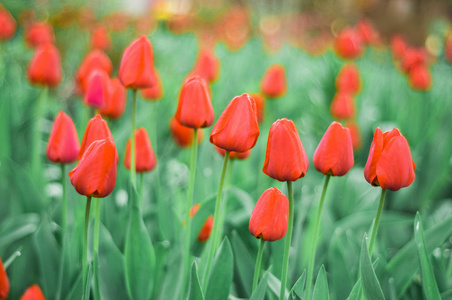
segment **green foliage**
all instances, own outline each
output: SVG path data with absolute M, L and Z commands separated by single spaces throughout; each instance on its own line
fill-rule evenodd
M 379 282 L 370 259 L 367 244 L 367 238 L 366 234 L 363 238 L 360 257 L 361 273 L 361 277 L 363 289 L 367 298 L 367 299 L 384 300 L 385 298 Z
M 190 300 L 204 300 L 204 296 L 201 287 L 199 280 L 198 274 L 198 270 L 196 262 L 193 262 L 191 269 L 190 286 L 189 293 L 187 299 Z
M 206 293 L 206 299 L 219 300 L 224 300 L 228 299 L 229 291 L 232 282 L 233 272 L 233 254 L 231 246 L 229 241 L 227 237 L 225 237 L 220 245 L 214 258 L 210 274 L 208 279 L 208 283 Z

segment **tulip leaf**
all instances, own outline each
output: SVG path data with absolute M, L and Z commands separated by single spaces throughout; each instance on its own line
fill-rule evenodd
M 37 229 L 39 220 L 39 215 L 32 213 L 28 214 L 25 214 L 11 218 L 2 223 L 0 229 L 0 248 L 5 247 L 10 245 L 16 241 L 21 239 L 29 235 L 34 233 Z
M 280 280 L 274 275 L 272 273 L 268 272 L 268 278 L 267 283 L 268 281 L 268 286 L 273 294 L 278 297 L 280 296 L 280 292 L 281 284 Z M 286 295 L 290 294 L 289 293 L 286 287 Z
M 364 291 L 368 299 L 377 300 L 384 300 L 385 298 L 375 272 L 369 256 L 368 251 L 366 240 L 367 239 L 366 234 L 363 238 L 360 257 L 361 273 L 361 277 Z
M 80 300 L 82 297 L 82 288 L 83 290 L 82 283 L 83 285 L 82 278 L 82 273 L 80 272 L 73 284 L 71 289 L 70 289 L 68 293 L 64 299 L 69 300 Z
M 268 273 L 268 271 L 266 271 L 259 282 L 258 286 L 257 286 L 255 291 L 253 292 L 251 297 L 250 300 L 264 300 L 267 287 Z
M 190 286 L 189 291 L 188 300 L 204 300 L 204 296 L 200 285 L 198 274 L 198 270 L 196 262 L 194 261 L 191 268 Z
M 306 269 L 305 269 L 302 274 L 295 283 L 292 288 L 290 292 L 290 294 L 295 293 L 299 298 L 303 298 L 304 296 L 305 285 L 306 279 Z
M 251 290 L 253 282 L 252 283 L 254 272 L 254 266 L 253 262 L 255 262 L 256 258 L 253 258 L 251 254 L 249 253 L 248 248 L 244 243 L 237 232 L 233 230 L 231 240 L 234 253 L 234 260 L 237 267 L 237 272 L 244 289 L 248 295 L 253 291 Z
M 425 295 L 427 299 L 435 300 L 436 299 L 441 299 L 441 298 L 433 271 L 429 255 L 426 249 L 425 244 L 423 230 L 422 222 L 420 218 L 419 212 L 417 212 L 415 217 L 414 224 L 414 230 L 415 240 L 420 261 L 422 277 L 422 284 Z
M 205 298 L 211 300 L 224 300 L 228 299 L 229 291 L 232 282 L 233 274 L 233 254 L 231 246 L 229 241 L 227 237 L 225 237 L 218 250 L 215 256 L 209 278 Z
M 358 279 L 358 280 L 354 286 L 353 287 L 347 300 L 358 300 L 359 298 L 359 296 L 362 290 L 362 286 L 361 279 Z
M 314 288 L 313 293 L 313 299 L 317 299 L 328 300 L 330 299 L 329 294 L 328 284 L 325 269 L 323 265 L 322 265 L 319 271 Z
M 89 300 L 90 298 L 91 283 L 93 271 L 92 273 L 92 262 L 88 264 L 86 282 L 88 283 L 84 286 L 83 295 L 83 300 Z

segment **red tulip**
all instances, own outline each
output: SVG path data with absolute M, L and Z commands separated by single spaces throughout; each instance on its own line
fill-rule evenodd
M 197 212 L 199 209 L 201 205 L 202 204 L 198 203 L 194 205 L 193 205 L 191 209 L 190 210 L 190 217 L 193 218 L 193 217 Z
M 241 152 L 235 152 L 233 151 L 229 152 L 229 159 L 236 159 L 243 160 L 247 159 L 250 155 L 251 154 L 251 150 L 247 150 L 249 151 Z M 215 146 L 215 150 L 222 156 L 224 157 L 226 152 L 225 150 Z
M 343 176 L 354 166 L 353 147 L 350 131 L 348 128 L 344 128 L 339 122 L 332 122 L 325 133 L 314 154 L 313 161 L 315 169 L 325 175 L 338 176 Z
M 158 69 L 154 69 L 154 75 L 156 80 L 156 84 L 149 88 L 147 88 L 140 90 L 141 97 L 146 100 L 156 101 L 161 99 L 163 97 L 164 93 L 161 78 L 157 70 Z
M 4 267 L 1 258 L 0 260 L 0 300 L 6 300 L 8 296 L 10 289 L 9 279 L 8 279 L 6 271 Z
M 108 138 L 94 141 L 86 150 L 83 155 L 77 166 L 72 169 L 69 173 L 71 183 L 79 194 L 89 197 L 90 196 L 97 198 L 103 198 L 107 196 L 113 191 L 116 181 L 118 156 L 115 144 L 111 138 Z
M 181 125 L 192 128 L 197 128 L 208 127 L 214 122 L 214 113 L 210 98 L 210 93 L 205 80 L 199 76 L 192 76 L 185 81 L 180 92 L 178 105 L 175 117 Z
M 37 284 L 33 284 L 35 285 L 30 286 L 24 293 L 20 299 L 21 300 L 46 300 L 46 299 L 43 293 L 40 288 Z
M 350 28 L 344 28 L 339 34 L 336 38 L 334 46 L 336 54 L 340 57 L 344 59 L 355 59 L 359 57 L 363 52 L 363 45 L 362 40 L 360 36 L 354 29 Z
M 152 46 L 148 38 L 143 35 L 130 44 L 125 50 L 121 62 L 119 70 L 119 79 L 126 88 L 137 89 L 149 88 L 156 84 L 156 79 L 153 71 L 154 69 L 154 60 Z
M 212 83 L 218 78 L 220 69 L 220 61 L 215 55 L 214 51 L 205 47 L 204 49 L 200 50 L 198 57 L 193 70 L 192 75 L 198 75 L 205 79 L 208 82 Z
M 92 108 L 96 109 L 104 107 L 107 103 L 110 96 L 110 79 L 108 75 L 105 71 L 100 69 L 96 69 L 90 73 L 89 78 L 88 76 L 84 100 L 84 104 Z
M 197 240 L 200 242 L 206 242 L 209 238 L 211 234 L 213 227 L 214 223 L 214 219 L 212 215 L 210 215 L 206 220 L 201 229 L 198 235 Z
M 418 66 L 422 66 L 426 64 L 427 59 L 425 50 L 423 49 L 408 48 L 405 52 L 403 58 L 402 56 L 401 67 L 402 71 L 408 74 L 412 69 Z
M 330 110 L 331 115 L 336 119 L 341 120 L 349 119 L 355 116 L 356 110 L 355 106 L 354 97 L 348 92 L 338 91 L 334 97 L 331 103 Z
M 450 33 L 449 32 L 448 36 L 445 41 L 444 55 L 448 62 L 451 63 L 452 63 L 452 34 Z
M 80 160 L 86 150 L 94 141 L 109 138 L 113 141 L 113 137 L 106 121 L 102 119 L 101 115 L 98 114 L 90 120 L 85 130 L 84 136 L 83 136 L 79 154 L 79 158 Z
M 87 81 L 92 71 L 98 69 L 104 70 L 109 76 L 111 76 L 113 68 L 112 64 L 110 60 L 106 54 L 99 50 L 93 50 L 85 57 L 76 73 L 76 82 L 79 92 L 84 93 L 86 89 Z
M 411 157 L 410 149 L 406 138 L 401 134 L 399 130 L 395 128 L 382 134 L 381 128 L 376 128 L 364 172 L 365 179 L 374 186 L 381 186 L 382 189 L 389 189 L 393 191 L 397 191 L 401 188 L 410 186 L 415 178 L 415 165 Z
M 12 16 L 9 11 L 0 4 L 0 41 L 6 41 L 11 39 L 14 35 L 16 31 L 17 26 L 16 22 Z
M 285 237 L 288 225 L 289 203 L 287 197 L 283 194 L 275 186 L 266 190 L 259 198 L 252 212 L 249 223 L 249 232 L 257 238 L 261 238 L 266 241 L 276 241 Z
M 62 74 L 61 61 L 60 54 L 58 50 L 54 45 L 50 43 L 46 43 L 39 46 L 35 52 L 28 66 L 27 73 L 27 77 L 31 84 L 44 86 L 52 88 L 58 86 L 62 79 Z
M 92 49 L 99 49 L 103 51 L 108 51 L 111 49 L 112 45 L 112 41 L 110 36 L 107 30 L 102 26 L 98 26 L 98 27 L 94 29 L 91 33 L 90 38 L 90 45 Z
M 401 59 L 404 55 L 407 48 L 407 44 L 403 37 L 399 35 L 394 35 L 391 39 L 391 48 L 392 54 L 394 59 Z
M 77 161 L 80 148 L 78 136 L 75 126 L 71 118 L 62 111 L 56 116 L 52 129 L 48 143 L 46 152 L 47 158 L 51 161 L 55 163 L 67 164 Z
M 286 93 L 287 87 L 285 70 L 284 66 L 278 64 L 274 64 L 269 67 L 266 72 L 261 82 L 260 88 L 263 94 L 267 97 L 273 98 L 282 97 Z
M 150 172 L 150 171 L 154 170 L 157 164 L 157 160 L 153 150 L 151 144 L 148 134 L 145 128 L 141 127 L 135 131 L 135 142 L 136 140 L 135 149 L 135 159 L 136 163 L 135 168 L 136 173 Z M 131 139 L 129 139 L 126 146 L 124 161 L 124 165 L 126 169 L 130 170 L 131 146 Z
M 352 63 L 348 63 L 342 67 L 337 76 L 336 81 L 336 88 L 338 91 L 350 93 L 352 95 L 356 95 L 361 89 L 361 81 L 359 69 Z
M 355 121 L 351 120 L 349 120 L 345 123 L 345 127 L 347 127 L 350 131 L 353 147 L 354 151 L 356 151 L 360 149 L 362 145 L 362 142 L 360 130 L 358 125 Z
M 246 152 L 255 146 L 260 133 L 257 119 L 256 106 L 254 99 L 247 94 L 243 94 L 232 99 L 231 101 L 220 116 L 213 128 L 210 137 L 210 142 L 218 147 L 228 151 L 241 152 Z
M 114 78 L 109 81 L 109 97 L 107 97 L 105 105 L 99 109 L 99 113 L 103 116 L 113 120 L 118 119 L 122 116 L 125 110 L 126 106 L 126 90 L 119 80 L 120 79 Z
M 194 129 L 189 127 L 184 126 L 179 123 L 176 118 L 172 117 L 169 124 L 170 133 L 173 139 L 177 146 L 184 148 L 190 147 L 192 145 L 194 136 Z M 198 144 L 200 144 L 203 138 L 203 131 L 202 129 L 198 129 Z
M 265 100 L 264 96 L 258 93 L 254 93 L 249 95 L 255 100 L 256 106 L 256 111 L 259 125 L 260 124 L 261 124 L 264 118 L 265 110 Z
M 362 20 L 358 22 L 357 27 L 357 31 L 361 38 L 364 43 L 371 45 L 371 44 L 375 44 L 379 40 L 379 36 L 372 24 L 370 23 L 366 20 Z
M 430 89 L 432 85 L 432 78 L 430 73 L 428 67 L 421 65 L 414 67 L 410 70 L 408 78 L 410 86 L 414 89 L 420 91 L 426 91 Z
M 24 37 L 27 45 L 31 48 L 36 48 L 42 44 L 51 43 L 55 43 L 55 38 L 52 26 L 48 23 L 44 22 L 36 22 L 25 29 Z

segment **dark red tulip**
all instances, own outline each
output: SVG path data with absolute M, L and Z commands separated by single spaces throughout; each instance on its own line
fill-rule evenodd
M 57 116 L 56 116 L 47 146 L 46 155 L 49 160 L 55 163 L 67 164 L 77 161 L 80 147 L 78 136 L 75 126 L 71 118 L 62 111 L 61 110 Z
M 341 69 L 338 74 L 335 82 L 337 91 L 346 92 L 352 95 L 356 95 L 361 89 L 361 81 L 359 69 L 353 63 L 349 63 L 344 65 Z
M 84 99 L 84 104 L 92 108 L 98 109 L 104 107 L 107 103 L 110 97 L 110 91 L 111 93 L 110 84 L 110 79 L 108 75 L 105 71 L 100 69 L 95 69 L 97 70 L 92 71 L 88 77 Z
M 98 49 L 104 51 L 108 51 L 111 49 L 112 45 L 112 41 L 110 36 L 107 30 L 102 26 L 98 26 L 91 32 L 90 39 L 90 45 L 92 49 Z
M 214 218 L 211 214 L 206 220 L 201 229 L 198 235 L 197 240 L 200 242 L 206 242 L 209 238 L 211 234 L 213 228 L 214 222 Z
M 175 117 L 181 125 L 192 128 L 199 128 L 208 127 L 214 122 L 214 113 L 210 98 L 210 93 L 206 82 L 201 76 L 191 76 L 184 82 L 180 92 L 178 105 Z
M 335 95 L 331 103 L 330 112 L 333 117 L 338 120 L 344 120 L 349 119 L 355 116 L 356 110 L 354 98 L 349 92 L 338 91 Z
M 258 93 L 254 93 L 249 95 L 255 100 L 256 106 L 256 111 L 259 125 L 260 124 L 261 124 L 264 118 L 265 112 L 265 97 L 262 95 Z
M 76 82 L 78 90 L 83 94 L 86 90 L 87 80 L 92 71 L 98 69 L 104 70 L 109 76 L 111 76 L 113 68 L 112 64 L 110 60 L 106 54 L 99 50 L 93 50 L 85 57 L 81 63 L 79 68 L 76 74 Z
M 255 100 L 247 94 L 243 94 L 232 99 L 215 124 L 210 135 L 210 142 L 218 147 L 228 151 L 241 152 L 246 152 L 255 146 L 260 133 L 257 118 L 256 107 Z
M 150 172 L 150 171 L 154 170 L 157 164 L 157 160 L 155 155 L 147 132 L 145 128 L 141 127 L 135 131 L 135 168 L 136 173 Z M 124 161 L 124 165 L 126 169 L 130 170 L 131 146 L 131 139 L 129 139 L 126 145 Z
M 407 44 L 403 37 L 399 35 L 394 35 L 391 39 L 391 49 L 393 57 L 393 58 L 397 60 L 402 58 L 404 55 L 407 48 Z
M 154 69 L 154 75 L 156 80 L 156 84 L 149 88 L 141 89 L 140 92 L 142 98 L 146 100 L 157 101 L 161 99 L 163 97 L 164 93 L 161 78 L 157 70 L 158 69 Z
M 229 152 L 229 159 L 236 159 L 243 160 L 247 159 L 250 155 L 251 154 L 251 150 L 247 150 L 249 151 L 241 152 L 235 152 L 233 151 Z M 222 156 L 224 157 L 226 152 L 225 150 L 215 146 L 215 150 Z
M 344 28 L 338 35 L 335 40 L 334 46 L 336 54 L 340 57 L 344 59 L 355 59 L 359 57 L 363 52 L 363 42 L 360 36 L 354 29 L 350 28 Z
M 126 99 L 127 93 L 125 88 L 117 78 L 112 78 L 109 83 L 109 96 L 104 106 L 99 109 L 99 112 L 102 116 L 113 120 L 118 119 L 122 116 L 125 110 L 126 106 Z
M 149 88 L 156 84 L 156 79 L 153 71 L 154 69 L 154 60 L 152 47 L 151 43 L 147 37 L 143 35 L 130 44 L 125 50 L 123 54 L 119 70 L 119 79 L 126 88 L 131 89 L 138 89 Z
M 262 93 L 267 97 L 273 98 L 282 97 L 286 93 L 287 87 L 286 77 L 285 70 L 284 66 L 278 64 L 274 64 L 269 67 L 263 77 L 261 83 L 260 88 Z
M 362 140 L 360 130 L 358 124 L 353 120 L 349 120 L 345 123 L 345 127 L 347 127 L 350 131 L 353 147 L 354 151 L 356 151 L 360 149 L 362 145 Z
M 58 50 L 54 45 L 50 43 L 41 44 L 36 50 L 28 66 L 27 73 L 27 77 L 30 83 L 34 85 L 44 86 L 52 88 L 58 86 L 62 79 L 62 74 L 61 61 L 60 54 Z
M 383 133 L 380 128 L 376 128 L 364 172 L 365 179 L 374 186 L 381 186 L 382 189 L 389 189 L 393 191 L 397 191 L 401 188 L 410 186 L 415 178 L 415 165 L 412 159 L 410 149 L 406 138 L 401 134 L 399 130 L 395 128 L 390 131 Z
M 194 137 L 194 129 L 189 127 L 184 126 L 179 123 L 176 118 L 172 117 L 169 124 L 170 133 L 173 139 L 177 146 L 184 148 L 190 147 L 192 145 Z M 198 144 L 200 144 L 203 138 L 203 131 L 202 129 L 198 129 Z
M 432 78 L 429 70 L 427 66 L 422 65 L 418 65 L 420 66 L 413 67 L 410 71 L 408 77 L 409 83 L 411 87 L 415 90 L 422 91 L 426 91 L 430 89 L 432 85 Z
M 109 138 L 113 141 L 113 137 L 106 121 L 102 119 L 101 115 L 98 114 L 90 120 L 85 130 L 84 136 L 83 136 L 80 149 L 79 156 L 80 160 L 86 150 L 90 145 L 93 141 Z
M 27 289 L 21 297 L 20 300 L 46 300 L 46 299 L 43 293 L 40 288 L 37 284 L 34 284 Z
M 309 166 L 309 161 L 298 134 L 295 124 L 290 120 L 284 118 L 278 120 L 273 123 L 270 129 L 268 138 L 265 161 L 263 168 L 264 173 L 269 176 L 280 181 L 294 181 L 305 176 Z
M 423 66 L 426 64 L 427 60 L 426 53 L 424 49 L 408 48 L 407 48 L 405 52 L 403 58 L 402 56 L 401 67 L 402 71 L 408 74 L 414 68 L 419 66 Z
M 266 241 L 276 241 L 285 237 L 288 225 L 289 203 L 287 197 L 283 194 L 275 186 L 266 190 L 259 198 L 252 212 L 249 223 L 249 230 L 251 234 Z
M 198 75 L 204 78 L 208 82 L 212 83 L 218 78 L 220 69 L 220 61 L 215 55 L 214 51 L 208 48 L 203 48 L 205 49 L 200 50 L 197 60 L 193 69 L 192 75 Z
M 88 197 L 103 198 L 107 196 L 113 191 L 116 181 L 118 156 L 115 144 L 111 138 L 107 138 L 100 140 L 96 140 L 87 148 L 77 166 L 69 172 L 70 180 L 78 193 Z
M 6 300 L 8 296 L 10 290 L 10 286 L 9 279 L 8 279 L 6 271 L 3 264 L 2 260 L 0 258 L 0 300 Z
M 16 22 L 12 16 L 9 11 L 0 4 L 0 41 L 6 41 L 11 39 L 14 35 L 16 31 L 17 26 Z
M 338 176 L 343 176 L 353 167 L 354 163 L 353 148 L 350 130 L 344 127 L 338 122 L 333 122 L 328 128 L 314 153 L 313 161 L 315 169 L 325 175 Z
M 31 48 L 36 48 L 42 44 L 51 43 L 55 43 L 55 38 L 52 26 L 48 23 L 44 22 L 36 22 L 31 25 L 27 28 L 25 30 L 24 36 L 26 44 Z

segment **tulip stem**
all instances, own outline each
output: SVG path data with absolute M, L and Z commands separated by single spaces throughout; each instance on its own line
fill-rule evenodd
M 382 189 L 379 205 L 377 212 L 377 214 L 372 227 L 371 237 L 369 247 L 369 255 L 371 256 L 375 242 L 378 229 L 381 216 L 383 208 L 386 193 L 386 189 Z
M 252 291 L 254 292 L 257 287 L 258 281 L 260 276 L 261 270 L 262 256 L 265 243 L 265 239 L 261 238 L 259 246 L 259 248 L 256 260 L 254 275 L 253 286 Z
M 83 260 L 83 266 L 82 264 L 83 272 L 83 296 L 85 293 L 86 288 L 87 283 L 87 279 L 88 263 L 87 259 L 88 239 L 89 215 L 90 217 L 91 196 L 87 196 L 87 200 L 85 212 L 85 222 L 84 239 Z
M 56 295 L 56 299 L 60 299 L 61 295 L 61 291 L 63 282 L 64 272 L 64 261 L 66 248 L 66 244 L 67 216 L 67 208 L 66 185 L 66 177 L 65 164 L 61 164 L 61 170 L 62 198 L 62 249 L 60 263 L 59 275 L 57 291 Z
M 21 256 L 22 246 L 21 246 L 6 260 L 3 264 L 4 269 L 7 270 L 8 268 L 14 261 L 17 257 Z
M 288 267 L 289 261 L 289 253 L 291 242 L 293 226 L 294 203 L 293 196 L 292 183 L 291 181 L 287 181 L 289 205 L 289 211 L 288 226 L 286 235 L 285 240 L 285 244 L 283 260 L 281 279 L 280 300 L 284 300 L 285 296 L 287 280 Z
M 330 179 L 330 175 L 326 175 L 321 196 L 320 201 L 317 212 L 314 231 L 312 238 L 310 252 L 309 261 L 308 265 L 307 280 L 304 299 L 308 300 L 310 296 L 310 290 L 311 292 L 313 274 L 314 268 L 316 249 L 317 245 L 317 241 L 319 233 L 321 216 L 328 184 Z
M 94 240 L 94 298 L 95 300 L 99 300 L 100 298 L 99 281 L 98 277 L 99 275 L 98 271 L 99 271 L 98 259 L 99 239 L 100 216 L 101 206 L 101 199 L 99 198 L 97 199 L 96 200 L 96 214 L 95 219 Z
M 191 223 L 190 211 L 193 201 L 195 181 L 196 174 L 197 152 L 198 145 L 197 141 L 198 137 L 198 130 L 196 127 L 194 130 L 194 137 L 192 147 L 190 162 L 190 177 L 187 198 L 186 206 L 185 223 L 185 230 L 184 253 L 184 265 L 181 298 L 185 300 L 185 290 L 188 277 L 189 270 L 191 262 L 190 247 Z
M 40 126 L 46 100 L 48 96 L 48 88 L 44 87 L 42 90 L 38 100 L 36 106 L 34 117 L 34 122 L 32 140 L 32 148 L 31 169 L 31 173 L 34 180 L 40 181 L 42 177 L 39 173 L 42 169 L 42 165 L 40 153 L 41 133 L 41 126 Z
M 227 212 L 228 192 L 227 192 L 223 202 L 221 206 L 221 211 L 220 220 L 219 224 L 220 224 L 219 234 L 222 235 L 224 227 L 224 224 L 225 216 Z M 230 182 L 231 178 L 232 168 L 234 160 L 230 160 L 226 175 L 224 188 L 228 191 L 230 187 Z M 217 240 L 217 245 L 214 247 L 216 248 L 220 247 L 219 246 L 220 240 Z
M 203 290 L 206 291 L 208 279 L 209 274 L 211 265 L 214 255 L 216 251 L 217 240 L 219 239 L 219 235 L 221 234 L 220 229 L 220 216 L 221 200 L 224 182 L 226 172 L 229 158 L 230 151 L 226 151 L 225 153 L 223 167 L 221 175 L 219 188 L 216 201 L 215 207 L 214 218 L 213 233 L 210 244 L 210 249 L 206 265 L 203 276 Z
M 133 188 L 136 189 L 136 172 L 135 167 L 136 163 L 135 158 L 136 160 L 135 153 L 135 132 L 136 112 L 136 102 L 137 90 L 133 88 L 132 106 L 131 135 L 131 158 L 130 177 L 131 183 Z

